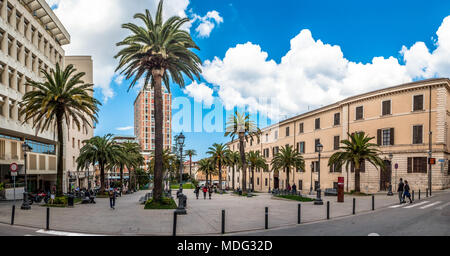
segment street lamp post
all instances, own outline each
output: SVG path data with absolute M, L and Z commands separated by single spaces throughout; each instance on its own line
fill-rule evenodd
M 314 164 L 315 163 L 311 162 L 311 175 L 310 190 L 310 195 L 314 194 L 313 193 L 313 172 Z
M 24 173 L 25 177 L 24 182 L 25 180 L 25 185 L 24 194 L 23 203 L 21 207 L 22 210 L 30 210 L 31 208 L 31 207 L 28 200 L 28 192 L 27 173 L 27 152 L 31 151 L 32 149 L 26 142 L 25 140 L 24 143 L 23 142 L 22 147 L 24 155 Z
M 428 190 L 430 194 L 431 197 L 432 181 L 432 166 L 430 162 L 431 157 L 432 159 L 431 143 L 430 144 L 430 150 L 428 150 L 428 164 L 429 168 L 428 177 Z M 430 133 L 430 138 L 431 136 L 431 131 Z
M 391 153 L 389 153 L 388 157 L 389 157 L 390 173 L 390 177 L 391 175 L 390 179 L 389 190 L 387 195 L 389 196 L 393 196 L 392 185 L 392 164 L 393 154 Z
M 183 164 L 182 159 L 183 149 L 185 138 L 185 137 L 181 132 L 179 136 L 178 135 L 176 141 L 180 148 L 180 188 L 177 194 L 178 195 L 179 203 L 177 208 L 176 211 L 177 214 L 186 214 L 185 204 L 186 202 L 186 197 L 182 192 L 182 180 Z
M 323 205 L 323 202 L 321 198 L 320 180 L 320 163 L 321 153 L 323 149 L 323 145 L 319 143 L 316 146 L 318 153 L 318 163 L 317 167 L 318 175 L 318 182 L 317 197 L 314 202 L 315 205 Z

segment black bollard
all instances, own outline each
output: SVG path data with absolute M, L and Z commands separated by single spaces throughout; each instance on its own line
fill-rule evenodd
M 268 207 L 265 207 L 265 229 L 268 229 Z
M 327 201 L 327 219 L 330 219 L 330 203 L 331 202 Z
M 47 207 L 46 222 L 46 230 L 49 230 L 50 224 L 50 209 L 51 208 Z
M 178 212 L 174 211 L 173 224 L 173 236 L 176 236 L 176 232 L 177 218 L 177 213 Z
M 376 196 L 372 195 L 372 211 L 376 210 L 375 209 L 375 197 Z
M 225 232 L 225 210 L 222 210 L 222 230 L 221 231 L 223 235 Z
M 14 225 L 15 211 L 15 205 L 13 205 L 12 208 L 11 223 L 11 225 Z
M 412 194 L 412 201 L 414 201 L 414 194 L 415 194 L 413 189 Z
M 298 224 L 301 224 L 301 204 L 298 204 Z
M 352 212 L 354 216 L 356 212 L 356 198 L 353 198 L 353 209 Z
M 428 187 L 426 190 L 426 197 L 428 197 Z
M 421 197 L 421 190 L 419 188 L 419 198 L 418 198 L 420 201 Z

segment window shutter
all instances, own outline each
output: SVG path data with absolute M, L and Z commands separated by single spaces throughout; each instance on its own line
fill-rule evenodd
M 394 128 L 391 128 L 390 131 L 390 145 L 394 145 Z
M 412 173 L 412 159 L 413 158 L 409 157 L 407 159 L 407 173 Z
M 362 160 L 361 164 L 360 165 L 360 172 L 365 172 L 365 160 Z
M 380 145 L 381 145 L 382 139 L 382 131 L 383 130 L 379 129 L 377 131 L 377 144 Z

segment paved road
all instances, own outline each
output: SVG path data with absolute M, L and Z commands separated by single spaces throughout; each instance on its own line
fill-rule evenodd
M 383 209 L 377 211 L 339 219 L 314 223 L 299 225 L 290 228 L 274 229 L 266 231 L 251 232 L 245 233 L 236 233 L 232 235 L 272 236 L 330 236 L 366 236 L 370 235 L 391 236 L 450 236 L 450 194 L 446 193 L 429 198 L 410 204 L 396 205 Z

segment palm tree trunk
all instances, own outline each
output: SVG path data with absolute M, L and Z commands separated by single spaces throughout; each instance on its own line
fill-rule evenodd
M 222 167 L 221 164 L 221 159 L 219 159 L 218 168 L 219 166 L 219 189 L 222 190 L 222 182 L 221 167 Z
M 207 171 L 206 173 L 206 180 L 205 185 L 208 185 L 209 181 L 208 179 L 209 175 L 208 177 L 209 173 Z
M 63 125 L 63 115 L 58 113 L 57 118 L 57 123 L 58 143 L 59 147 L 58 152 L 57 172 L 56 189 L 56 193 L 58 197 L 63 195 L 63 163 L 64 159 L 63 158 L 64 150 L 64 146 Z
M 192 167 L 192 156 L 191 155 L 189 156 L 190 160 L 190 168 L 189 172 L 190 174 L 189 179 L 192 180 L 192 171 L 191 173 Z
M 157 201 L 161 200 L 162 190 L 162 183 L 163 161 L 163 120 L 162 83 L 162 79 L 165 70 L 161 68 L 161 69 L 152 69 L 152 75 L 155 82 L 154 87 L 154 103 L 155 125 L 155 161 L 154 178 L 153 199 Z
M 232 172 L 232 180 L 233 178 L 232 183 L 232 187 L 234 191 L 235 187 L 235 166 L 233 163 Z
M 252 179 L 251 177 L 252 187 L 252 193 L 254 190 L 254 167 L 249 168 L 251 169 Z
M 104 163 L 102 162 L 99 163 L 100 167 L 100 181 L 101 185 L 100 190 L 101 194 L 103 194 L 105 190 L 105 174 Z
M 355 168 L 355 192 L 360 192 L 360 166 L 359 168 Z
M 289 176 L 290 168 L 289 167 L 286 168 L 287 178 L 287 182 L 286 186 L 288 189 L 290 182 Z
M 247 165 L 245 159 L 244 140 L 244 133 L 239 133 L 239 149 L 241 158 L 242 166 L 242 174 L 243 172 L 242 179 L 242 191 L 245 192 L 247 191 L 246 182 L 246 171 Z
M 123 190 L 123 169 L 124 167 L 122 163 L 120 166 L 120 177 L 121 187 Z

